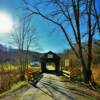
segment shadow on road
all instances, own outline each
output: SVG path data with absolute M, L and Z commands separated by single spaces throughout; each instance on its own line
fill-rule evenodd
M 36 87 L 36 85 L 41 79 L 42 77 L 43 79 L 43 73 L 39 73 L 38 76 L 39 77 L 35 77 L 37 78 L 28 82 L 33 86 Z M 56 71 L 48 70 L 44 73 L 49 74 L 50 74 L 58 76 L 62 76 L 63 75 L 62 71 Z M 56 80 L 55 78 L 54 80 Z M 53 79 L 52 78 L 52 80 L 53 80 Z
M 46 88 L 49 92 L 50 94 L 51 92 L 52 98 L 55 100 L 59 100 L 55 97 L 55 93 L 60 93 L 60 95 L 65 96 L 65 97 L 70 99 L 73 100 L 77 100 L 70 95 L 69 94 L 67 90 L 63 87 L 59 85 L 52 83 L 48 81 L 49 82 L 44 83 L 46 82 L 42 82 L 43 86 L 47 87 Z M 39 88 L 40 89 L 41 91 L 41 88 Z M 42 90 L 42 91 L 43 91 L 44 90 Z
M 45 73 L 50 74 L 52 74 L 58 76 L 62 76 L 63 74 L 63 72 L 62 71 L 58 71 L 46 70 Z
M 40 73 L 39 72 L 38 77 L 34 78 L 34 80 L 30 80 L 29 83 L 33 86 L 37 88 L 36 84 L 42 79 L 43 75 L 44 74 Z
M 62 98 L 60 97 L 64 97 L 69 100 L 77 100 L 71 95 L 70 95 L 68 90 L 66 90 L 68 89 L 64 87 L 63 84 L 61 84 L 59 85 L 60 80 L 57 80 L 53 78 L 44 77 L 37 82 L 37 83 L 31 85 L 40 90 L 47 95 L 51 97 L 52 97 L 53 100 L 61 100 Z M 55 75 L 59 76 L 63 74 L 61 72 L 57 73 L 59 72 L 53 72 L 52 74 Z M 41 86 L 42 84 L 42 87 L 37 84 L 38 82 Z M 49 73 L 51 74 L 51 72 Z

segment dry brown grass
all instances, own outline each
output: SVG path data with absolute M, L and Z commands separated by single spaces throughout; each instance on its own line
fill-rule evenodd
M 94 79 L 96 82 L 96 83 L 100 85 L 100 66 L 96 66 L 92 68 L 92 71 Z
M 17 69 L 17 70 L 13 68 L 12 70 L 12 66 L 7 65 L 9 64 L 4 64 L 0 66 L 0 93 L 1 93 L 11 88 L 12 85 L 17 82 L 20 81 L 20 74 L 21 76 L 20 70 Z M 14 67 L 14 66 L 13 65 L 13 67 Z

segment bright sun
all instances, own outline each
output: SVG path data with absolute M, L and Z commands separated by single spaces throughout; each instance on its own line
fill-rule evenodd
M 13 29 L 13 23 L 14 25 L 13 20 L 9 14 L 5 12 L 0 12 L 0 33 L 8 33 L 12 31 Z

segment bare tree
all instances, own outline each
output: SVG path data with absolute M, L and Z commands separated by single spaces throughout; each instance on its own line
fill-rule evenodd
M 27 67 L 29 63 L 28 59 L 30 46 L 31 48 L 32 46 L 35 47 L 36 47 L 37 41 L 37 39 L 36 34 L 33 33 L 36 33 L 36 29 L 31 26 L 33 25 L 30 24 L 27 34 L 26 33 L 25 43 L 26 57 L 26 61 L 25 59 L 26 64 L 26 68 Z M 34 46 L 34 45 L 35 45 L 36 46 Z M 37 44 L 37 46 L 38 46 L 38 45 Z
M 19 58 L 19 63 L 21 68 L 22 78 L 23 80 L 24 76 L 25 70 L 28 65 L 28 58 L 29 50 L 33 43 L 34 45 L 36 42 L 36 33 L 35 35 L 36 32 L 35 27 L 34 29 L 31 23 L 31 18 L 26 19 L 22 18 L 21 18 L 19 22 L 20 22 L 17 27 L 16 25 L 14 31 L 11 35 L 14 43 L 14 45 L 15 43 L 19 51 L 19 56 L 18 54 Z
M 73 51 L 77 57 L 80 61 L 82 65 L 83 71 L 84 81 L 85 83 L 89 83 L 90 80 L 91 82 L 91 77 L 92 71 L 91 73 L 92 59 L 92 49 L 93 35 L 98 34 L 97 30 L 100 34 L 100 27 L 99 23 L 100 23 L 97 11 L 95 5 L 95 0 L 34 0 L 36 1 L 32 0 L 31 1 L 30 3 L 28 0 L 22 0 L 24 3 L 24 10 L 28 11 L 28 15 L 25 17 L 33 16 L 31 15 L 36 15 L 40 16 L 49 21 L 55 24 L 61 30 L 70 46 Z M 83 42 L 84 38 L 87 43 L 88 47 L 87 57 L 86 58 L 83 54 Z M 75 47 L 73 43 L 76 43 L 78 47 L 78 51 Z M 69 30 L 70 28 L 70 33 L 69 33 L 68 29 Z M 86 60 L 87 58 L 87 62 Z

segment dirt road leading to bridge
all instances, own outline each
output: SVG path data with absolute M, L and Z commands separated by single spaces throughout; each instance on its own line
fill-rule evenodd
M 78 92 L 80 91 L 74 91 L 69 89 L 68 87 L 69 85 L 73 85 L 72 83 L 68 82 L 63 82 L 61 76 L 57 76 L 52 74 L 43 74 L 43 78 L 37 83 L 36 87 L 35 87 L 31 85 L 29 85 L 29 88 L 27 90 L 18 92 L 13 95 L 15 96 L 10 96 L 8 99 L 8 97 L 1 99 L 0 100 L 97 100 L 94 98 L 91 99 L 91 97 L 87 95 L 83 95 L 85 94 Z
M 29 89 L 24 93 L 20 99 L 21 100 L 81 100 L 79 99 L 84 100 L 90 100 L 90 99 L 89 97 L 85 95 L 84 97 L 84 95 L 80 93 L 76 93 L 72 91 L 66 87 L 66 83 L 61 81 L 61 77 L 59 76 L 54 75 L 50 74 L 44 74 L 42 79 L 40 81 L 36 86 L 38 88 L 36 88 L 32 86 L 30 86 L 30 89 Z

